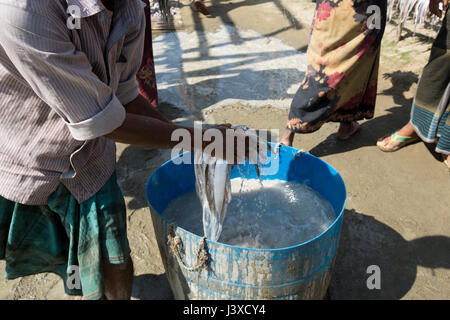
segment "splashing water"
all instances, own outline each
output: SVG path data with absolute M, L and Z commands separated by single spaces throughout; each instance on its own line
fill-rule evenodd
M 227 207 L 231 199 L 231 194 L 230 173 L 232 165 L 223 160 L 212 157 L 198 150 L 195 154 L 195 160 L 194 165 L 196 180 L 196 191 L 202 205 L 202 214 L 204 236 L 211 240 L 216 241 L 218 240 L 222 231 L 223 222 L 227 212 Z M 247 137 L 251 140 L 250 145 L 250 154 L 256 155 L 256 159 L 259 157 L 265 160 L 264 155 L 258 151 L 258 143 L 263 143 L 267 145 L 267 141 L 258 141 L 258 137 L 250 132 L 247 127 L 243 126 L 233 127 L 238 135 L 243 135 Z M 257 169 L 259 179 L 261 181 L 259 169 Z M 244 159 L 238 159 L 239 162 Z M 258 163 L 256 166 L 258 168 Z
M 201 152 L 195 152 L 195 159 L 196 192 L 202 204 L 204 236 L 216 242 L 221 234 L 223 222 L 225 218 L 227 207 L 231 199 L 231 188 L 229 176 L 232 166 L 225 161 L 211 157 Z

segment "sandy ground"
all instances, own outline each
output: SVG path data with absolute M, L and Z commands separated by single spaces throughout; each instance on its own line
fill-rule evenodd
M 383 42 L 376 114 L 374 119 L 362 122 L 362 129 L 351 141 L 341 142 L 336 139 L 337 124 L 328 124 L 316 133 L 296 137 L 294 145 L 322 158 L 338 170 L 346 183 L 348 195 L 341 238 L 328 295 L 329 299 L 450 299 L 450 262 L 449 197 L 450 175 L 431 145 L 418 143 L 391 154 L 382 153 L 375 146 L 376 140 L 407 122 L 414 93 L 421 70 L 427 61 L 432 40 L 435 34 L 434 30 L 418 28 L 415 37 L 410 23 L 405 26 L 401 43 L 396 42 L 395 23 L 390 23 L 387 28 Z M 189 9 L 187 0 L 180 2 L 183 24 L 176 33 L 168 34 L 161 31 L 154 33 L 155 56 L 162 111 L 174 121 L 186 124 L 196 120 L 220 123 L 245 124 L 252 128 L 283 130 L 290 102 L 305 69 L 305 52 L 315 4 L 305 0 L 236 0 L 224 1 L 212 0 L 207 3 L 212 13 L 211 17 L 200 16 Z M 136 268 L 132 299 L 172 299 L 172 295 L 158 251 L 145 195 L 145 185 L 150 173 L 171 157 L 169 151 L 150 150 L 118 144 L 117 154 L 119 182 L 127 202 L 129 239 Z M 3 279 L 4 263 L 0 261 L 0 299 L 74 299 L 64 294 L 61 280 L 53 274 L 42 274 L 9 281 Z M 381 290 L 367 290 L 367 267 L 371 265 L 379 265 L 381 272 Z

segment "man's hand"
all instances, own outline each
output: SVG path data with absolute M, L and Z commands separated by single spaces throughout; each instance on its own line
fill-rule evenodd
M 444 12 L 445 12 L 448 5 L 448 0 L 430 0 L 429 5 L 429 11 L 433 14 L 441 18 L 442 16 L 442 12 Z M 442 2 L 443 2 L 443 10 L 441 11 L 439 8 L 439 3 Z
M 245 158 L 251 158 L 258 151 L 257 144 L 258 146 L 257 136 L 246 135 L 244 132 L 234 131 L 229 124 L 221 124 L 213 126 L 198 132 L 199 128 L 191 127 L 185 127 L 174 124 L 157 114 L 153 113 L 153 109 L 149 109 L 151 113 L 145 115 L 134 113 L 129 108 L 124 122 L 120 127 L 105 136 L 113 141 L 145 147 L 149 148 L 166 149 L 172 149 L 178 145 L 180 141 L 173 141 L 172 138 L 175 131 L 179 129 L 187 130 L 191 137 L 190 141 L 191 145 L 186 147 L 191 151 L 197 151 L 200 149 L 212 156 L 223 159 L 230 163 L 236 164 L 245 161 Z M 196 133 L 201 135 L 201 144 L 196 145 Z M 139 106 L 139 104 L 132 104 L 128 107 L 132 107 Z M 133 111 L 142 111 L 140 107 Z M 221 140 L 214 143 L 217 137 Z
M 265 144 L 264 148 L 269 149 L 269 146 L 266 141 L 260 141 L 257 135 L 244 133 L 246 132 L 241 129 L 233 129 L 230 124 L 221 124 L 205 130 L 204 133 L 211 129 L 215 129 L 218 131 L 210 132 L 212 136 L 221 135 L 221 144 L 214 146 L 220 148 L 206 151 L 207 146 L 215 141 L 214 138 L 210 143 L 209 138 L 203 140 L 203 149 L 212 156 L 226 160 L 229 163 L 237 164 L 243 162 L 247 158 L 252 161 L 256 161 L 258 153 L 262 160 L 267 154 L 259 154 L 259 150 L 260 148 L 259 143 L 263 143 Z

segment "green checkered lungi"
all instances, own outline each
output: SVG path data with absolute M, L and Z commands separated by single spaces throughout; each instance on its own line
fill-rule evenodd
M 130 250 L 126 230 L 126 208 L 123 196 L 117 182 L 115 173 L 100 191 L 86 201 L 79 203 L 62 184 L 57 189 L 48 199 L 47 205 L 37 206 L 31 206 L 13 202 L 0 197 L 0 259 L 6 261 L 5 279 L 12 279 L 44 272 L 53 272 L 62 277 L 66 293 L 70 295 L 82 295 L 86 299 L 98 299 L 104 296 L 104 283 L 102 267 L 102 263 L 121 264 L 128 261 L 130 254 Z

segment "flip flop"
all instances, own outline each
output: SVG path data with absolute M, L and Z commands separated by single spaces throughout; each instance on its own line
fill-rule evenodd
M 421 139 L 417 136 L 414 137 L 410 136 L 401 136 L 396 133 L 399 131 L 397 131 L 390 135 L 390 139 L 387 145 L 385 147 L 382 143 L 387 136 L 388 138 L 388 134 L 377 141 L 377 146 L 381 151 L 388 152 L 393 152 L 398 150 L 403 147 L 404 147 Z M 392 146 L 392 142 L 400 142 L 397 146 Z
M 356 133 L 358 132 L 360 128 L 360 124 L 356 122 L 355 123 L 357 124 L 353 124 L 353 130 L 349 133 L 348 134 L 343 136 L 338 134 L 337 137 L 340 140 L 347 140 L 351 137 Z

